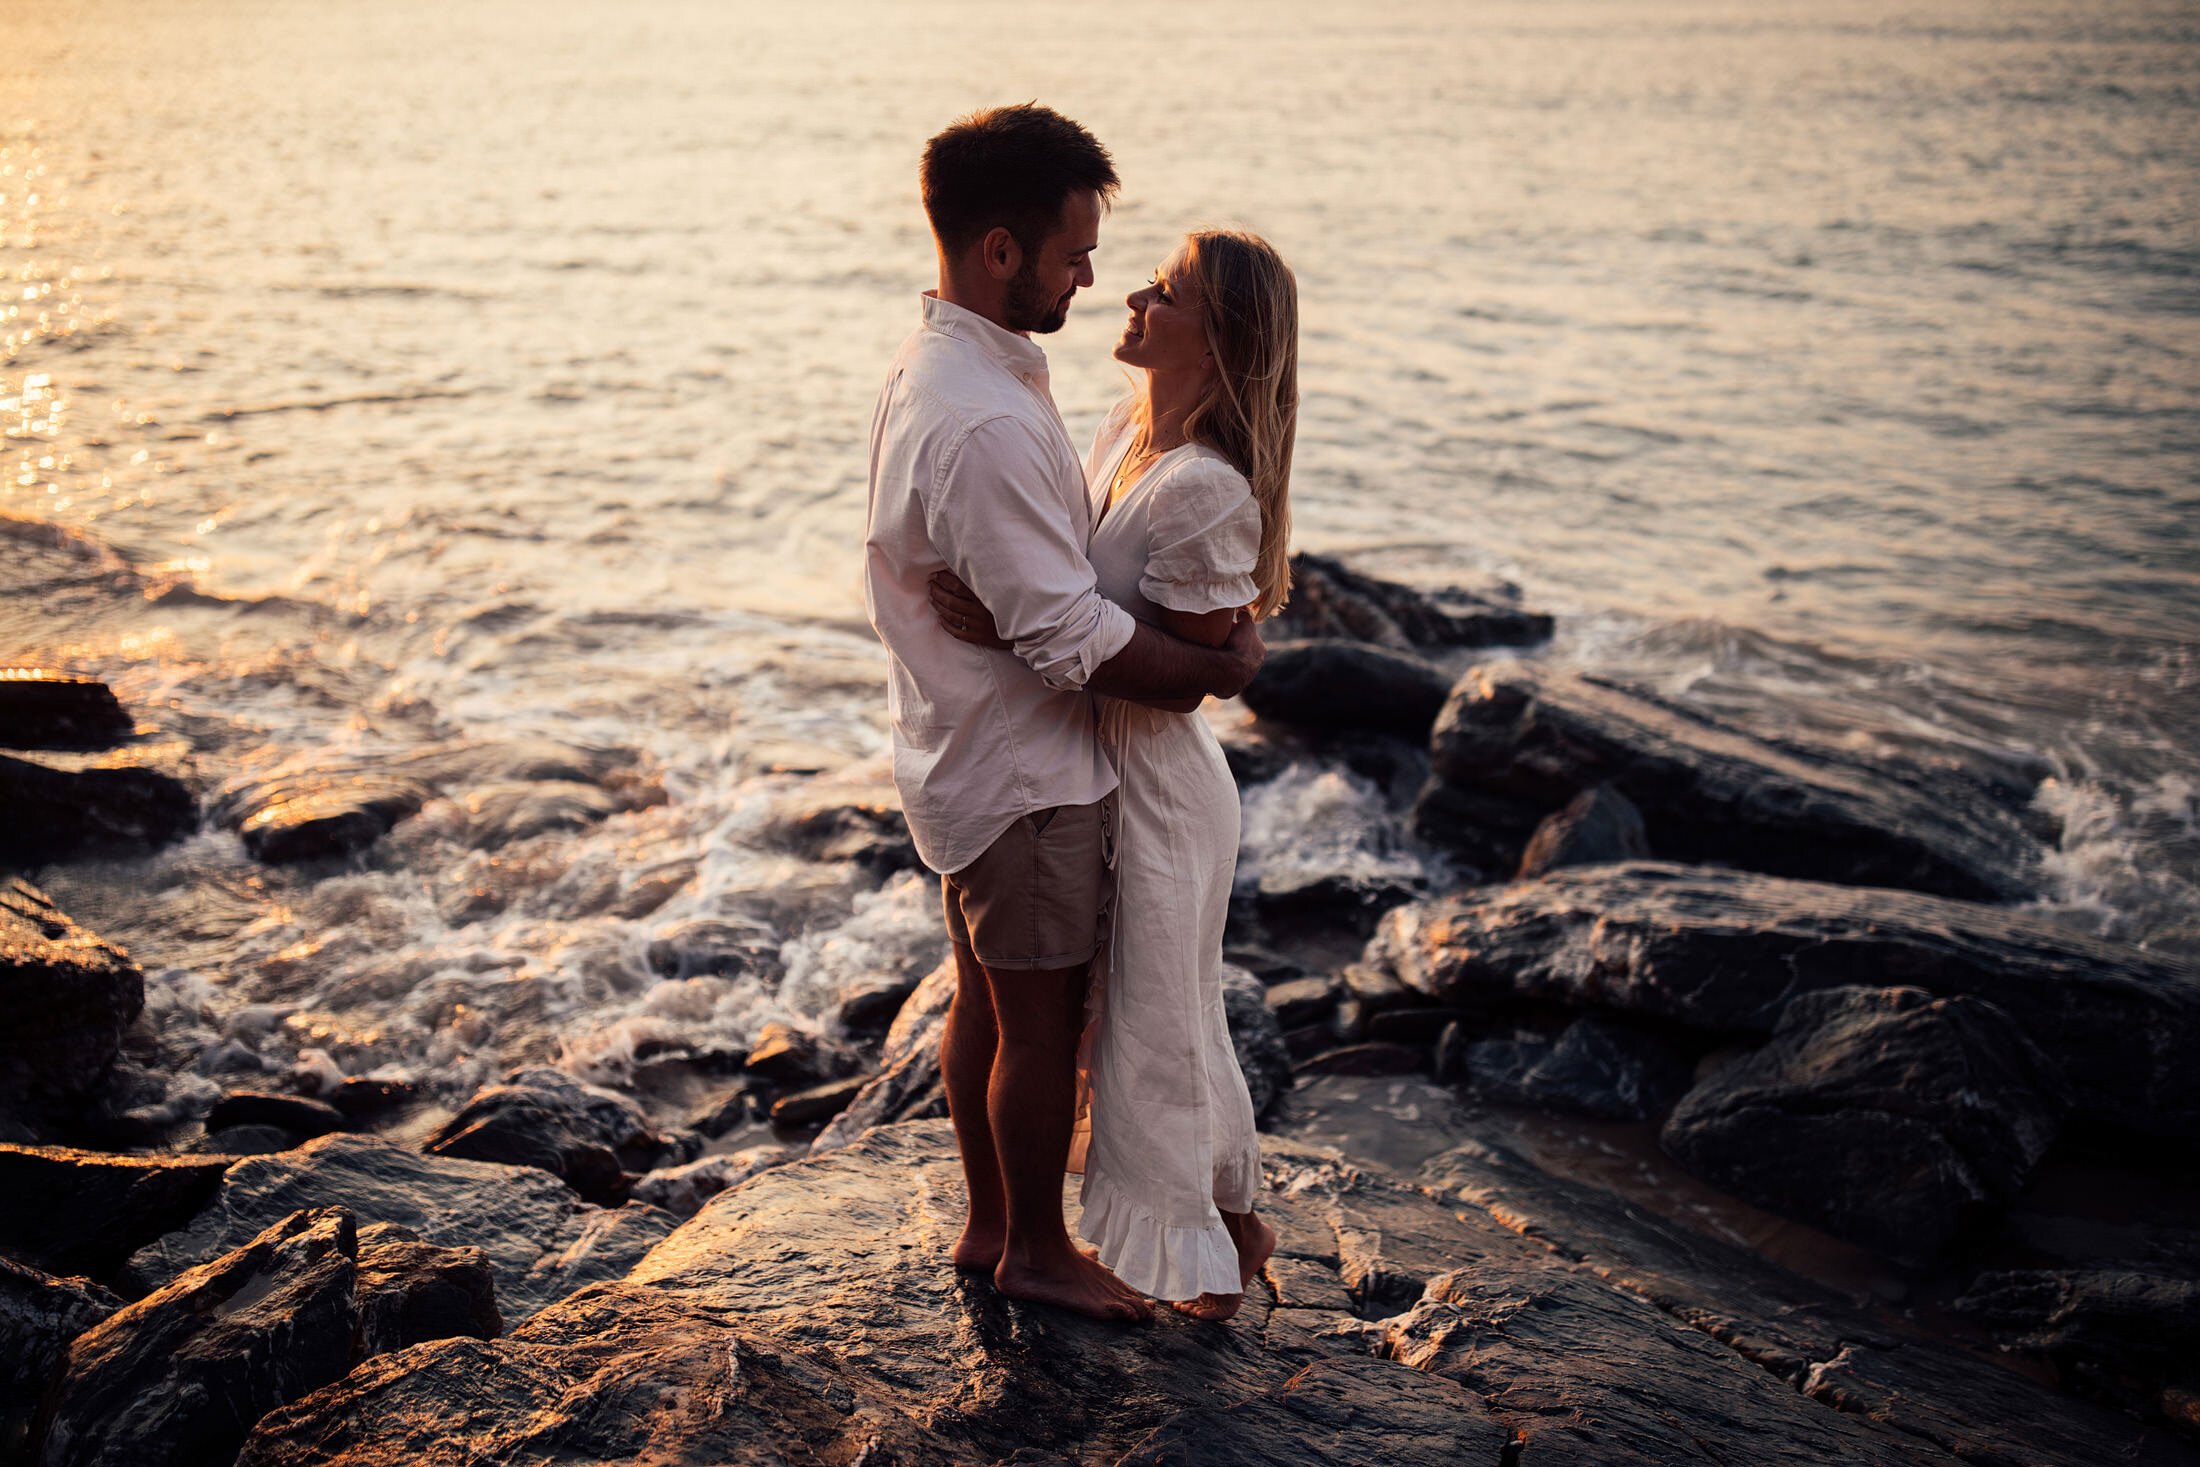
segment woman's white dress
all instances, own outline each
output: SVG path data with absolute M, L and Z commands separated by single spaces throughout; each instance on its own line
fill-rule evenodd
M 1217 1210 L 1250 1211 L 1260 1182 L 1255 1114 L 1230 1038 L 1222 996 L 1222 945 L 1239 841 L 1239 796 L 1220 747 L 1205 719 L 1099 696 L 1096 725 L 1121 777 L 1116 804 L 1112 936 L 1095 965 L 1081 1066 L 1078 1147 L 1084 1173 L 1080 1230 L 1119 1277 L 1153 1298 L 1180 1300 L 1241 1289 L 1236 1250 Z M 1219 453 L 1190 444 L 1161 456 L 1111 509 L 1105 496 L 1136 428 L 1124 403 L 1102 425 L 1085 466 L 1097 526 L 1088 548 L 1102 594 L 1150 623 L 1164 607 L 1193 613 L 1253 602 L 1261 520 L 1246 480 Z

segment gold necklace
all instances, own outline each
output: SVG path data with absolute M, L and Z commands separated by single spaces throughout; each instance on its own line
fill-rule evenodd
M 1110 483 L 1109 504 L 1113 504 L 1130 483 L 1135 481 L 1136 471 L 1143 469 L 1145 465 L 1161 455 L 1151 452 L 1148 445 L 1135 440 L 1119 462 Z

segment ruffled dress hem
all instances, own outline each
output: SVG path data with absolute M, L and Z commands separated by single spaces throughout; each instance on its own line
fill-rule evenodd
M 1237 1248 L 1219 1219 L 1203 1229 L 1167 1226 L 1117 1189 L 1104 1175 L 1086 1172 L 1083 1187 L 1084 1210 L 1077 1230 L 1098 1248 L 1100 1260 L 1128 1285 L 1157 1300 L 1193 1300 L 1203 1293 L 1234 1294 L 1242 1290 Z

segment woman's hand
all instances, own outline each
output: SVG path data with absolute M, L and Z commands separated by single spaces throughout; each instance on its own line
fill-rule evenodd
M 991 649 L 1010 649 L 1012 644 L 999 638 L 992 614 L 951 571 L 943 570 L 931 576 L 928 585 L 929 598 L 943 626 L 952 637 L 970 644 Z

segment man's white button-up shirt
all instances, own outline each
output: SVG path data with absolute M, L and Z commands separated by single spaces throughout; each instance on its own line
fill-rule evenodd
M 1127 644 L 1136 626 L 1130 614 L 1099 595 L 1086 553 L 1093 523 L 1081 464 L 1050 394 L 1045 354 L 1033 341 L 926 292 L 921 323 L 893 360 L 873 418 L 865 578 L 868 617 L 890 652 L 889 701 L 896 781 L 917 851 L 932 869 L 951 873 L 973 862 L 1016 818 L 1038 809 L 1096 802 L 1118 782 L 1095 736 L 1086 679 Z M 991 612 L 1013 652 L 978 648 L 948 636 L 928 600 L 928 578 L 944 566 L 962 579 Z

